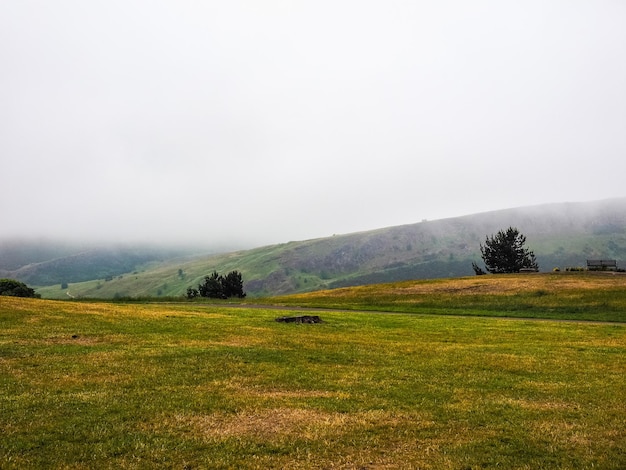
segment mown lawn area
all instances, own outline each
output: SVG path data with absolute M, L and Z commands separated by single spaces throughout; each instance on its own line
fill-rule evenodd
M 301 469 L 313 468 L 378 469 L 626 469 L 626 325 L 426 315 L 321 312 L 323 324 L 307 325 L 276 323 L 274 318 L 295 312 L 196 304 L 130 304 L 69 302 L 0 297 L 0 469 L 48 468 Z

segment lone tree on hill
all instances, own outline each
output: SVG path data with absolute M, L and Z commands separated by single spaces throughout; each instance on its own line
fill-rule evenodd
M 511 273 L 516 273 L 523 269 L 538 270 L 538 265 L 534 253 L 525 247 L 526 237 L 519 232 L 517 228 L 510 227 L 505 231 L 500 231 L 494 236 L 487 236 L 484 244 L 480 245 L 481 254 L 486 267 L 487 271 L 494 274 Z M 473 268 L 477 275 L 486 273 L 473 262 Z

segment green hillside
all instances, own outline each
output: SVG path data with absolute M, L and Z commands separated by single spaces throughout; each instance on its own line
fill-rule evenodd
M 39 240 L 1 240 L 0 245 L 0 277 L 18 279 L 23 282 L 35 285 L 49 285 L 87 281 L 95 279 L 106 279 L 136 270 L 140 266 L 156 261 L 162 262 L 191 253 L 197 253 L 197 249 L 166 246 L 164 247 L 145 244 L 111 244 L 101 245 Z
M 102 298 L 150 296 L 182 296 L 190 286 L 194 287 L 213 270 L 223 273 L 236 269 L 243 274 L 245 289 L 250 297 L 286 294 L 347 286 L 415 279 L 454 277 L 472 275 L 471 261 L 480 261 L 479 244 L 489 235 L 509 226 L 514 226 L 527 236 L 527 245 L 536 253 L 541 271 L 552 271 L 554 267 L 584 266 L 587 258 L 617 258 L 619 266 L 626 267 L 626 198 L 589 203 L 567 203 L 512 209 L 434 221 L 423 221 L 419 223 L 312 240 L 294 242 L 223 254 L 171 259 L 147 264 L 130 272 L 112 277 L 71 284 L 67 290 L 58 285 L 40 287 L 36 290 L 45 298 L 90 297 Z

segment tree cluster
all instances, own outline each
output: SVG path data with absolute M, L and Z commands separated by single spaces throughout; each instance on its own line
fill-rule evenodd
M 30 288 L 25 284 L 19 281 L 11 279 L 0 279 L 0 295 L 7 296 L 39 298 L 40 296 L 35 293 L 34 289 Z
M 480 245 L 481 254 L 487 271 L 494 274 L 511 273 L 517 273 L 524 269 L 538 270 L 538 265 L 534 253 L 525 247 L 526 237 L 519 232 L 517 228 L 510 227 L 505 231 L 501 230 L 495 235 L 487 236 L 484 244 Z M 472 263 L 473 269 L 477 275 L 486 274 L 476 263 Z
M 210 275 L 205 277 L 203 283 L 199 284 L 197 289 L 190 287 L 187 290 L 187 298 L 192 299 L 199 296 L 209 298 L 224 299 L 234 297 L 243 298 L 247 295 L 243 290 L 243 282 L 241 273 L 237 271 L 231 271 L 225 276 L 220 275 L 216 270 Z

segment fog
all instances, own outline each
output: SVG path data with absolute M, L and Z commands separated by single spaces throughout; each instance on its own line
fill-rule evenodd
M 222 243 L 245 246 L 319 237 L 505 208 L 553 202 L 594 200 L 625 195 L 626 147 L 626 3 L 618 0 L 574 1 L 302 1 L 110 1 L 106 2 L 22 0 L 0 2 L 0 237 L 41 236 L 80 239 Z

